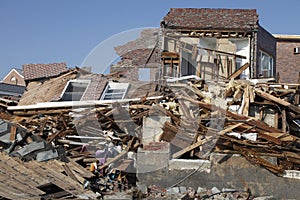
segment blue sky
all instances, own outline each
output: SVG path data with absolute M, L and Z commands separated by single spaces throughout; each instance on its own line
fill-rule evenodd
M 171 7 L 242 8 L 252 8 L 257 9 L 261 25 L 272 33 L 300 34 L 299 11 L 300 1 L 258 0 L 250 0 L 246 1 L 240 0 L 155 0 L 148 1 L 138 0 L 53 0 L 29 0 L 23 1 L 19 0 L 0 0 L 0 7 L 0 79 L 2 79 L 11 68 L 21 68 L 22 64 L 37 63 L 66 62 L 69 67 L 80 66 L 85 58 L 93 48 L 106 39 L 115 34 L 135 28 L 146 27 L 158 27 L 161 20 Z

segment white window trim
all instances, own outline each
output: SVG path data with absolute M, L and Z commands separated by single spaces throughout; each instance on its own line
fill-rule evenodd
M 259 55 L 260 53 L 259 60 L 259 72 L 261 73 L 263 72 L 262 68 L 263 70 L 262 65 L 262 54 L 264 54 L 268 56 L 270 58 L 272 58 L 272 65 L 270 71 L 269 69 L 270 74 L 271 75 L 267 77 L 273 77 L 274 69 L 274 60 L 273 56 L 272 56 L 264 51 L 260 50 L 259 51 Z
M 113 89 L 125 89 L 125 91 L 123 93 L 121 100 L 124 99 L 124 98 L 127 93 L 129 87 L 129 83 L 120 83 L 109 81 L 111 82 L 108 82 L 105 88 L 105 89 L 102 94 L 100 100 L 107 101 L 105 100 L 104 99 L 107 94 L 107 91 L 112 88 Z M 112 98 L 111 100 L 107 100 L 109 101 L 113 100 Z M 110 93 L 113 94 L 115 93 Z
M 76 82 L 79 83 L 86 83 L 88 84 L 80 100 L 81 102 L 81 100 L 85 95 L 89 86 L 91 82 L 92 81 L 88 80 L 82 79 L 84 80 L 76 79 L 72 79 L 74 80 L 69 80 L 65 86 L 62 93 L 61 92 L 60 98 L 60 100 L 63 96 L 65 92 L 68 87 L 68 86 L 71 82 L 76 83 Z

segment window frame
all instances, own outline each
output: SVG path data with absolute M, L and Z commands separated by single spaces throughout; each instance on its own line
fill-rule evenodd
M 81 100 L 84 96 L 86 93 L 89 86 L 91 82 L 90 80 L 82 79 L 83 80 L 79 79 L 72 79 L 74 80 L 69 80 L 64 88 L 64 89 L 61 94 L 60 99 L 62 99 L 67 90 L 69 86 L 69 84 L 74 83 L 87 83 L 87 85 L 84 92 L 83 91 L 82 95 L 78 101 L 82 101 Z M 64 101 L 75 101 L 73 100 L 61 100 Z
M 264 51 L 260 50 L 259 51 L 259 74 L 261 74 L 264 78 L 273 77 L 274 75 L 274 60 L 273 56 L 272 56 Z M 268 60 L 268 62 L 267 60 L 269 67 L 268 65 L 268 70 L 265 69 L 263 63 L 263 55 L 266 56 L 267 56 Z M 265 76 L 265 73 L 267 73 L 267 76 Z
M 129 83 L 121 83 L 115 82 L 109 81 L 111 82 L 108 82 L 105 88 L 105 89 L 102 94 L 100 100 L 106 101 L 115 100 L 123 100 L 125 96 L 127 93 L 129 87 Z M 114 98 L 106 99 L 106 96 L 111 95 L 111 96 L 116 95 L 120 95 L 121 93 L 122 97 L 120 98 Z M 109 92 L 109 90 L 125 90 L 122 92 Z

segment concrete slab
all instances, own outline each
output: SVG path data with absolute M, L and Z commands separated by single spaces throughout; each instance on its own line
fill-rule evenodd
M 173 160 L 169 160 L 169 170 L 196 170 L 203 171 L 209 173 L 210 173 L 211 163 L 209 160 L 205 160 L 197 159 L 198 160 L 192 159 L 171 159 Z

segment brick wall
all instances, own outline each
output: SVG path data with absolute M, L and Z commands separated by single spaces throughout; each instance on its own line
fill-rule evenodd
M 260 60 L 258 59 L 260 50 L 261 50 L 273 57 L 273 76 L 277 75 L 276 74 L 276 40 L 272 34 L 271 34 L 266 30 L 260 26 L 259 26 L 257 34 L 257 40 L 256 63 L 256 74 L 253 75 L 257 77 L 258 77 L 259 69 L 259 64 Z
M 280 81 L 283 83 L 298 83 L 298 75 L 300 71 L 300 54 L 294 54 L 294 48 L 296 47 L 300 47 L 300 41 L 286 41 L 282 40 L 284 41 L 278 41 L 277 44 L 277 72 L 279 73 L 280 77 Z
M 133 67 L 118 66 L 114 66 L 110 68 L 110 73 L 118 72 L 122 72 L 122 80 L 124 81 L 128 80 L 126 81 L 137 81 L 139 77 L 138 71 L 139 73 L 138 67 L 133 66 Z

